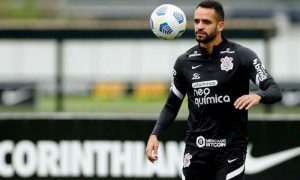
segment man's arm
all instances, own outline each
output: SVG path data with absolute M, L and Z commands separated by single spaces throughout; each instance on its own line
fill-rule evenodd
M 270 78 L 266 80 L 261 82 L 259 87 L 260 87 L 261 90 L 255 93 L 258 94 L 260 97 L 261 95 L 261 103 L 267 104 L 271 104 L 280 101 L 282 98 L 282 94 L 281 90 L 279 86 L 274 80 L 273 78 Z
M 234 103 L 235 108 L 238 109 L 242 110 L 243 109 L 249 110 L 252 107 L 259 103 L 260 103 L 261 99 L 261 96 L 258 95 L 254 93 L 253 94 L 245 95 L 242 96 L 237 99 Z
M 248 95 L 244 95 L 240 97 L 235 101 L 234 106 L 238 109 L 243 109 L 245 108 L 247 110 L 253 106 L 259 103 L 270 104 L 280 101 L 282 97 L 282 93 L 280 88 L 273 78 L 267 71 L 258 57 L 252 50 L 246 48 L 240 53 L 240 57 L 243 63 L 245 63 L 246 69 L 248 69 L 250 79 L 260 88 L 260 90 L 254 93 Z
M 182 99 L 180 99 L 172 92 L 174 91 L 170 91 L 167 101 L 164 106 L 162 110 L 154 128 L 152 132 L 152 135 L 156 135 L 158 137 L 160 136 L 165 132 L 175 119 L 178 113 L 182 103 Z
M 178 98 L 173 92 L 172 89 L 170 92 L 166 103 L 160 114 L 160 115 L 152 132 L 148 140 L 148 141 L 146 149 L 146 155 L 149 161 L 153 162 L 157 160 L 158 158 L 158 149 L 159 145 L 158 138 L 165 132 L 175 119 L 182 103 L 182 99 Z
M 183 100 L 186 93 L 187 89 L 185 82 L 184 74 L 182 70 L 184 66 L 183 62 L 186 62 L 181 57 L 185 57 L 184 56 L 180 56 L 176 61 L 173 70 L 172 75 L 171 88 L 166 102 L 161 112 L 153 130 L 149 138 L 146 149 L 146 155 L 148 159 L 152 162 L 153 162 L 158 159 L 157 152 L 159 143 L 158 140 L 161 135 L 165 132 L 175 119 L 177 115 Z
M 244 109 L 248 110 L 253 106 L 254 106 L 259 103 L 267 104 L 271 104 L 281 100 L 282 96 L 281 90 L 279 86 L 277 85 L 273 79 L 273 77 L 266 82 L 263 82 L 261 85 L 261 90 L 258 91 L 254 93 L 248 95 L 244 95 L 240 97 L 235 101 L 234 106 L 238 109 Z

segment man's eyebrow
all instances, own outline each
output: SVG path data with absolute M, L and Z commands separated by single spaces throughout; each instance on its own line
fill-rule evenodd
M 207 21 L 211 22 L 211 20 L 210 19 L 198 18 L 194 18 L 194 22 L 196 20 Z

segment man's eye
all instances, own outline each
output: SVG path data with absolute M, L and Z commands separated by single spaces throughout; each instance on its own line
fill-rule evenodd
M 203 23 L 206 24 L 211 24 L 211 22 L 206 20 L 204 20 Z

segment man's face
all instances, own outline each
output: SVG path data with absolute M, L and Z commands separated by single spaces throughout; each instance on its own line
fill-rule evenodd
M 216 36 L 218 32 L 219 31 L 223 30 L 223 26 L 220 26 L 220 23 L 224 24 L 222 23 L 224 22 L 218 22 L 216 13 L 214 9 L 198 7 L 195 12 L 194 17 L 194 25 L 196 40 L 200 43 L 207 43 L 213 40 Z M 221 27 L 222 29 L 219 28 Z

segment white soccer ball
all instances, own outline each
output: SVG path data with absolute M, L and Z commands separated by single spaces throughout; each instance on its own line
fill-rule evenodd
M 175 39 L 180 37 L 185 31 L 186 27 L 186 17 L 184 13 L 181 9 L 174 5 L 168 4 L 163 4 L 156 8 L 151 15 L 150 21 L 150 25 L 153 32 L 156 36 L 162 39 L 169 40 Z

